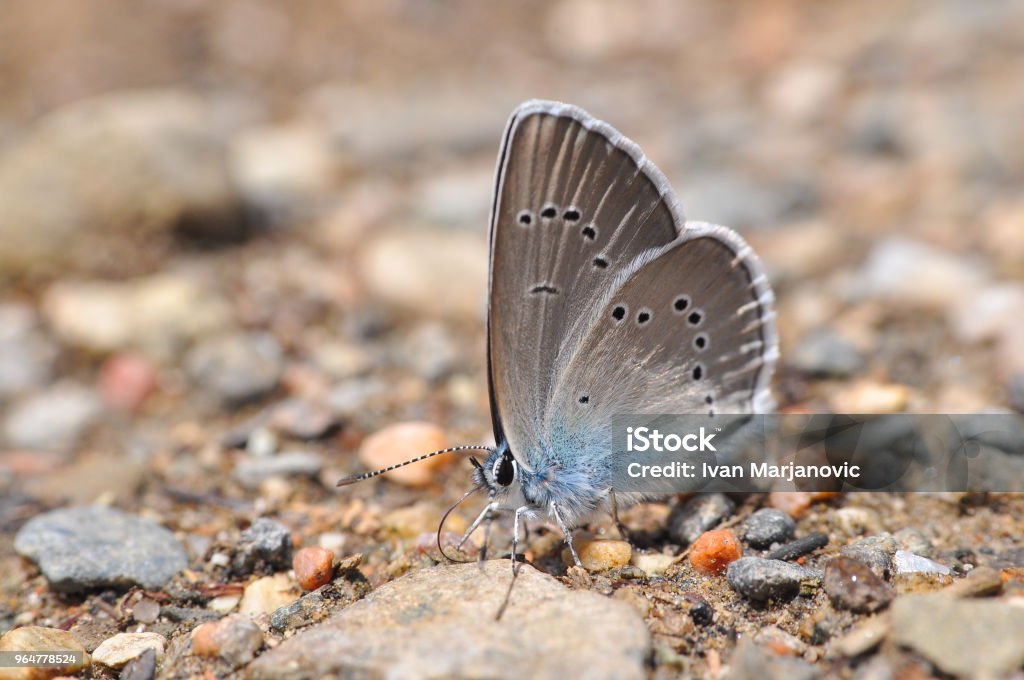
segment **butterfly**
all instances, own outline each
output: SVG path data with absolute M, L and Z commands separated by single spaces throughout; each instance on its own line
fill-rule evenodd
M 513 513 L 513 572 L 521 522 L 542 516 L 560 527 L 575 564 L 580 565 L 571 530 L 599 512 L 610 512 L 616 520 L 619 506 L 642 500 L 642 493 L 614 494 L 609 423 L 614 415 L 633 413 L 763 413 L 773 408 L 770 383 L 778 352 L 772 289 L 751 247 L 730 228 L 684 219 L 680 202 L 664 176 L 630 139 L 576 106 L 532 99 L 517 107 L 508 121 L 499 153 L 490 224 L 490 260 L 487 347 L 490 406 L 495 447 L 454 447 L 408 460 L 479 448 L 489 452 L 482 463 L 474 459 L 474 487 L 461 498 L 485 490 L 489 500 L 462 540 L 503 510 Z M 394 467 L 343 479 L 339 486 L 380 474 Z

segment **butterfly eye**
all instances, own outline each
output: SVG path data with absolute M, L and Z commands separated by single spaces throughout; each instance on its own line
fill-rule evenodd
M 510 453 L 505 453 L 499 460 L 495 462 L 492 472 L 496 481 L 500 486 L 505 487 L 509 486 L 515 479 L 517 467 L 514 459 Z

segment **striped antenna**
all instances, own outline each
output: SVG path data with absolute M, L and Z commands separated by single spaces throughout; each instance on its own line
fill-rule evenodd
M 361 481 L 381 475 L 396 469 L 435 456 L 443 454 L 473 450 L 482 450 L 490 452 L 494 452 L 494 447 L 483 445 L 463 445 L 440 450 L 421 455 L 406 461 L 389 466 L 384 468 L 347 477 L 340 480 L 336 485 L 338 487 L 346 486 Z

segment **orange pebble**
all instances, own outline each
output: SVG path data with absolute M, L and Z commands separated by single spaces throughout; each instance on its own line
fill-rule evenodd
M 784 512 L 795 518 L 800 517 L 810 507 L 812 503 L 819 502 L 838 496 L 840 492 L 815 492 L 798 491 L 794 492 L 770 492 L 767 504 Z
M 330 550 L 320 547 L 308 547 L 299 550 L 294 554 L 292 564 L 296 578 L 303 590 L 310 591 L 325 585 L 331 581 L 333 574 L 333 567 L 334 553 Z
M 691 549 L 690 556 L 691 564 L 699 571 L 710 574 L 720 574 L 724 572 L 728 564 L 740 558 L 742 554 L 739 542 L 733 532 L 728 529 L 706 531 L 695 541 Z

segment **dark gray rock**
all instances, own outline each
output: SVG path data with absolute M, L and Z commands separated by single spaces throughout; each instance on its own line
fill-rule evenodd
M 268 518 L 258 518 L 245 530 L 241 533 L 231 564 L 233 574 L 246 575 L 256 572 L 270 574 L 290 567 L 293 547 L 290 529 L 279 522 Z
M 871 613 L 888 606 L 894 596 L 894 592 L 883 579 L 876 575 L 868 565 L 860 561 L 847 557 L 838 557 L 829 562 L 825 570 L 823 586 L 833 605 L 839 609 L 844 609 L 860 613 Z
M 103 587 L 126 588 L 137 585 L 150 590 L 160 589 L 176 574 L 188 566 L 185 550 L 171 532 L 150 520 L 107 507 L 88 506 L 56 510 L 33 517 L 16 535 L 15 548 L 19 554 L 37 563 L 54 590 L 71 592 Z
M 354 566 L 347 567 L 343 564 L 339 569 L 340 574 L 334 581 L 304 595 L 295 601 L 276 610 L 271 616 L 271 628 L 278 631 L 303 627 L 323 620 L 333 612 L 362 598 L 370 591 L 370 586 L 364 575 Z
M 186 360 L 186 367 L 189 374 L 196 383 L 227 405 L 238 405 L 260 398 L 275 389 L 283 371 L 283 352 L 274 337 L 266 333 L 252 332 L 226 335 L 204 340 L 191 350 Z
M 817 587 L 822 578 L 821 572 L 779 560 L 772 560 L 755 557 L 744 557 L 731 563 L 727 570 L 727 581 L 733 589 L 752 600 L 761 601 L 791 597 L 806 589 Z
M 766 555 L 767 559 L 777 560 L 790 561 L 828 545 L 829 539 L 826 534 L 816 532 L 790 542 L 777 548 Z
M 672 539 L 683 545 L 689 545 L 695 541 L 705 532 L 717 526 L 720 522 L 733 513 L 736 504 L 723 493 L 697 494 L 684 504 L 673 509 L 668 519 L 668 529 Z
M 141 655 L 130 661 L 124 667 L 118 677 L 121 680 L 151 680 L 155 676 L 157 661 L 157 654 L 155 649 L 150 648 L 143 651 Z
M 645 663 L 651 643 L 647 627 L 637 612 L 628 604 L 584 590 L 569 590 L 552 577 L 523 565 L 502 620 L 495 620 L 495 613 L 505 597 L 511 575 L 507 560 L 486 561 L 482 570 L 474 563 L 419 569 L 379 588 L 364 599 L 345 608 L 324 623 L 300 632 L 248 666 L 253 680 L 335 677 L 400 677 L 408 679 L 446 677 L 531 678 L 559 680 L 566 677 L 637 679 L 646 677 Z
M 753 513 L 744 523 L 742 530 L 742 537 L 750 546 L 761 549 L 767 548 L 776 543 L 780 543 L 789 539 L 795 534 L 796 522 L 786 513 L 773 508 L 763 508 Z

